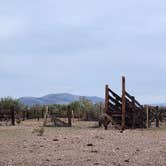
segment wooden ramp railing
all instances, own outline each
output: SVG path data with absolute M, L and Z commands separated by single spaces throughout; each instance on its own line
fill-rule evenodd
M 122 129 L 129 128 L 145 127 L 146 125 L 146 119 L 143 117 L 146 117 L 145 114 L 146 113 L 144 107 L 136 100 L 134 96 L 131 95 L 126 91 L 125 86 L 125 77 L 122 77 L 122 95 L 121 97 L 112 90 L 111 89 L 107 84 L 105 87 L 105 109 L 106 113 L 112 117 L 116 123 L 121 125 Z

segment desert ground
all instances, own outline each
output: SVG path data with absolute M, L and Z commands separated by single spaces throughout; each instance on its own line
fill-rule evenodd
M 125 166 L 129 165 L 134 166 L 166 166 L 166 127 L 161 127 L 158 129 L 147 129 L 125 130 L 122 134 L 119 130 L 110 128 L 106 131 L 102 128 L 95 128 L 97 122 L 84 122 L 75 120 L 73 128 L 67 128 L 45 127 L 43 136 L 38 136 L 36 129 L 42 124 L 42 120 L 38 121 L 34 120 L 29 120 L 15 126 L 0 126 L 0 166 L 70 166 L 90 166 L 94 165 L 105 166 Z

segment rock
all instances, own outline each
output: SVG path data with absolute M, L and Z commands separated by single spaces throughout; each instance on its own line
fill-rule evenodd
M 103 137 L 99 136 L 95 136 L 96 139 L 105 139 Z
M 90 143 L 88 144 L 86 145 L 88 146 L 92 146 L 94 145 Z
M 98 153 L 98 151 L 96 150 L 92 150 L 91 153 Z
M 125 159 L 127 160 L 124 160 L 124 162 L 129 163 L 129 159 Z
M 33 153 L 33 150 L 29 150 L 30 153 Z

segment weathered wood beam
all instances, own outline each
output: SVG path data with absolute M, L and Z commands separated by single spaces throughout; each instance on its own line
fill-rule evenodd
M 148 105 L 144 106 L 146 107 L 146 117 L 147 115 L 146 120 L 146 127 L 149 128 L 149 106 Z
M 116 105 L 121 106 L 121 102 L 120 104 L 119 100 L 114 99 L 113 97 L 109 96 L 109 99 Z
M 15 123 L 15 109 L 13 105 L 11 108 L 11 123 L 14 127 Z
M 132 98 L 132 128 L 135 128 L 136 112 L 135 114 L 136 111 L 135 100 L 135 99 L 134 95 Z
M 127 91 L 125 93 L 127 97 L 128 97 L 131 101 L 134 96 L 131 96 Z M 139 107 L 143 108 L 143 107 L 135 98 L 135 104 Z
M 109 104 L 109 86 L 107 84 L 105 87 L 105 112 L 107 113 L 109 109 L 108 110 Z
M 112 93 L 113 96 L 119 100 L 122 101 L 122 98 L 109 88 L 109 92 Z
M 126 109 L 126 104 L 125 91 L 126 93 L 125 88 L 125 78 L 126 77 L 122 76 L 122 123 L 121 121 L 122 125 L 122 130 L 126 129 L 125 128 L 125 123 Z
M 69 105 L 67 111 L 68 123 L 68 127 L 72 127 L 72 111 Z
M 126 91 L 125 90 L 125 94 L 131 101 L 132 99 L 133 96 L 132 96 Z
M 159 127 L 159 108 L 160 107 L 156 106 L 156 127 Z
M 121 107 L 116 107 L 115 105 L 111 104 L 109 106 L 109 112 L 117 112 L 115 111 L 121 112 Z

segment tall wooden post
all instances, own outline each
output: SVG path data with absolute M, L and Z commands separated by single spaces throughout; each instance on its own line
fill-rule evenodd
M 47 105 L 45 109 L 46 109 L 46 111 L 44 115 L 43 127 L 46 126 L 47 122 L 47 117 L 49 109 Z
M 22 115 L 22 121 L 24 121 L 26 117 L 25 113 L 26 115 L 25 110 L 23 110 Z
M 159 108 L 160 107 L 156 106 L 156 127 L 159 127 Z
M 70 107 L 71 106 L 68 106 L 67 111 L 68 123 L 68 127 L 72 127 L 72 111 Z
M 11 123 L 14 127 L 15 123 L 15 109 L 13 105 L 11 108 Z
M 125 123 L 126 109 L 126 105 L 125 92 L 125 78 L 126 77 L 122 76 L 122 130 L 126 129 L 125 128 Z
M 146 127 L 149 128 L 149 109 L 148 105 L 146 105 L 146 109 L 147 121 Z
M 135 107 L 135 98 L 136 97 L 132 96 L 132 119 L 133 117 L 132 122 L 132 128 L 135 128 L 135 117 L 136 119 L 135 115 L 136 117 L 135 110 L 136 112 Z
M 72 121 L 74 124 L 74 119 L 75 117 L 74 116 L 74 112 L 75 111 L 71 110 L 72 116 Z
M 44 110 L 42 108 L 42 118 L 44 118 Z
M 105 87 L 105 113 L 107 113 L 109 109 L 109 86 L 107 84 Z

